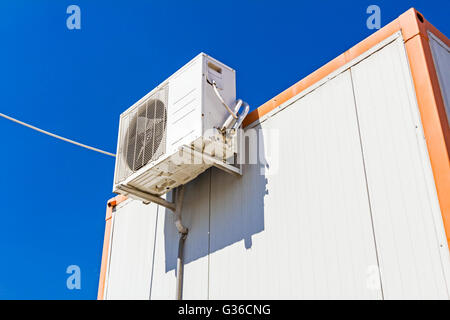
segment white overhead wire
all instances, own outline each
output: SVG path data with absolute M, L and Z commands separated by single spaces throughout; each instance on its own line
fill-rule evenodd
M 0 116 L 4 118 L 24 126 L 32 129 L 55 138 L 87 149 L 107 155 L 114 157 L 115 157 L 115 154 L 96 148 L 77 142 L 49 132 L 36 127 L 16 119 L 6 115 L 0 112 Z

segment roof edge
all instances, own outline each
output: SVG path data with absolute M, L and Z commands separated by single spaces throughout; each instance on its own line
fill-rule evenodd
M 428 37 L 427 30 L 431 31 L 445 43 L 450 46 L 450 40 L 440 32 L 430 23 L 426 20 L 421 13 L 413 7 L 402 14 L 396 19 L 340 55 L 304 78 L 254 110 L 244 119 L 243 126 L 245 128 L 282 104 L 324 78 L 330 74 L 359 56 L 390 36 L 401 30 L 405 43 L 418 34 L 427 39 Z

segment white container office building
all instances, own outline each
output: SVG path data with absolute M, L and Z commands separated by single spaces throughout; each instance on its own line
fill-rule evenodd
M 189 233 L 185 243 L 184 262 L 183 299 L 450 299 L 450 262 L 448 241 L 450 234 L 450 170 L 449 163 L 450 67 L 449 40 L 412 8 L 393 22 L 251 113 L 245 120 L 245 134 L 259 141 L 257 163 L 243 165 L 243 177 L 235 177 L 215 168 L 209 169 L 186 186 L 182 216 Z M 119 196 L 108 202 L 102 263 L 98 299 L 171 299 L 175 298 L 178 237 L 171 211 L 153 203 L 149 204 Z

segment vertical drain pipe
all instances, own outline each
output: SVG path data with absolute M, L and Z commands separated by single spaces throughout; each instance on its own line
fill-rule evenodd
M 176 189 L 174 196 L 175 200 L 175 225 L 180 235 L 178 251 L 177 262 L 176 287 L 176 300 L 182 300 L 183 275 L 184 263 L 183 258 L 184 248 L 184 244 L 189 230 L 182 225 L 181 214 L 182 206 L 184 195 L 184 186 L 182 185 Z
M 182 300 L 183 276 L 183 267 L 184 269 L 183 260 L 183 253 L 185 240 L 187 236 L 187 234 L 180 234 L 177 263 L 177 277 L 176 282 L 177 280 L 176 287 L 176 300 Z

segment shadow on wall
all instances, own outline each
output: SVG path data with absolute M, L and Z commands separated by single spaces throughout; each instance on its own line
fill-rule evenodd
M 246 132 L 246 155 L 245 163 L 255 163 L 243 165 L 243 177 L 237 177 L 215 168 L 207 170 L 193 181 L 186 185 L 182 214 L 183 224 L 190 230 L 185 245 L 184 259 L 186 264 L 241 241 L 244 249 L 250 249 L 252 245 L 252 236 L 264 230 L 264 198 L 268 192 L 266 188 L 267 180 L 265 173 L 269 165 L 266 160 L 264 146 L 264 140 L 262 132 L 258 134 L 248 137 Z M 165 272 L 176 269 L 179 235 L 174 225 L 174 214 L 166 208 L 164 218 Z M 250 143 L 253 138 L 259 141 L 256 148 L 254 141 Z M 168 193 L 168 199 L 172 198 L 172 193 Z

